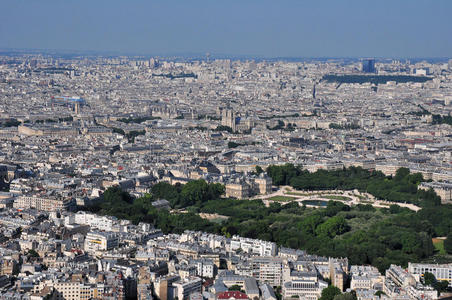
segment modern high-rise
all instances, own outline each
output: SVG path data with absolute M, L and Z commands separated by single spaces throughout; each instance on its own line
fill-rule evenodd
M 375 64 L 375 59 L 363 59 L 362 62 L 362 72 L 367 73 L 376 73 Z

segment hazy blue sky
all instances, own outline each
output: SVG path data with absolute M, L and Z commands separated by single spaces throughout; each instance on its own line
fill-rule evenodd
M 243 55 L 309 57 L 360 57 L 364 56 L 387 57 L 452 57 L 452 0 L 318 0 L 314 1 L 292 0 L 254 0 L 179 0 L 140 1 L 128 0 L 48 0 L 0 0 L 0 48 L 13 48 L 96 50 L 117 51 L 160 55 L 165 54 L 200 53 Z

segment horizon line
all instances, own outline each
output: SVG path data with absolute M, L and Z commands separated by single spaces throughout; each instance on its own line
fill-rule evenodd
M 372 58 L 381 60 L 398 59 L 410 60 L 413 59 L 417 60 L 424 59 L 445 60 L 452 59 L 452 56 L 409 56 L 401 57 L 379 56 L 293 56 L 289 55 L 271 56 L 252 54 L 236 54 L 214 53 L 207 51 L 205 53 L 195 52 L 165 53 L 167 54 L 159 53 L 143 53 L 130 51 L 108 50 L 88 50 L 66 49 L 36 48 L 22 48 L 0 47 L 0 54 L 6 52 L 40 52 L 44 54 L 51 54 L 45 52 L 55 52 L 54 54 L 78 55 L 97 56 L 133 56 L 138 57 L 142 56 L 168 58 L 172 57 L 189 58 L 206 58 L 208 53 L 210 59 L 222 57 L 239 58 L 254 58 L 262 60 L 268 59 L 272 60 L 281 59 L 322 59 L 320 60 L 329 59 L 359 59 Z

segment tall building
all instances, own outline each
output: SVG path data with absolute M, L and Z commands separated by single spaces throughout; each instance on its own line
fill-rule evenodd
M 367 73 L 376 73 L 375 64 L 375 59 L 363 59 L 362 62 L 362 72 Z
M 253 267 L 253 273 L 255 278 L 261 283 L 266 283 L 272 286 L 281 286 L 283 283 L 283 273 L 284 263 L 282 258 L 278 257 L 256 257 L 252 259 Z

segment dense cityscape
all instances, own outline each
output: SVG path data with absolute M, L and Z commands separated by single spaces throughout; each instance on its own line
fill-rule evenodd
M 0 151 L 0 277 L 1 299 L 209 299 L 437 299 L 451 294 L 452 284 L 452 61 L 353 59 L 294 60 L 243 60 L 208 57 L 193 59 L 150 57 L 68 55 L 16 52 L 0 55 Z

